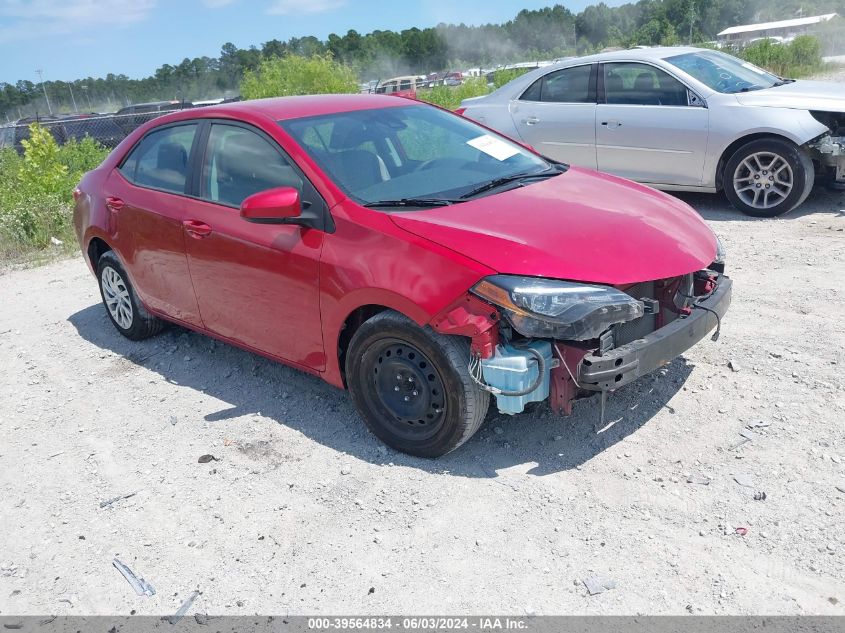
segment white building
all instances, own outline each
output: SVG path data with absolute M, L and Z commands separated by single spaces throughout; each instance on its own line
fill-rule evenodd
M 717 35 L 719 43 L 723 45 L 745 45 L 753 40 L 769 38 L 787 41 L 795 37 L 809 32 L 816 26 L 832 19 L 837 16 L 836 12 L 829 14 L 765 23 L 735 26 L 725 29 Z

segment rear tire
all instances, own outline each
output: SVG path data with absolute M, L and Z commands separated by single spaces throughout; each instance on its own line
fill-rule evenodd
M 727 162 L 723 174 L 724 192 L 732 205 L 746 215 L 769 218 L 781 215 L 795 208 L 804 202 L 813 188 L 815 174 L 813 162 L 798 146 L 786 140 L 772 138 L 753 141 L 739 148 Z
M 393 311 L 385 311 L 376 315 L 361 325 L 351 340 L 346 361 L 346 379 L 353 401 L 370 431 L 386 444 L 399 451 L 421 457 L 438 457 L 458 448 L 470 438 L 482 424 L 489 404 L 490 396 L 475 384 L 469 374 L 469 342 L 463 338 L 438 334 L 428 327 L 421 327 L 405 316 Z
M 97 275 L 102 299 L 108 315 L 116 329 L 125 337 L 137 341 L 151 337 L 161 332 L 165 322 L 149 313 L 141 303 L 118 257 L 111 251 L 106 251 L 99 259 L 97 265 Z

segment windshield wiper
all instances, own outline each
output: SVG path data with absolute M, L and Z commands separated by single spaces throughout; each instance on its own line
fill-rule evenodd
M 793 79 L 785 79 L 781 78 L 781 79 L 773 84 L 772 87 L 777 87 L 792 83 L 793 83 L 797 80 Z
M 531 178 L 544 178 L 554 176 L 563 172 L 556 170 L 549 170 L 538 173 L 522 173 L 495 179 L 468 192 L 460 196 L 461 199 L 467 199 L 479 194 L 499 187 L 509 183 Z
M 393 200 L 380 200 L 366 203 L 362 206 L 369 208 L 394 207 L 433 207 L 448 206 L 462 201 L 458 200 L 453 200 L 438 198 L 404 198 Z

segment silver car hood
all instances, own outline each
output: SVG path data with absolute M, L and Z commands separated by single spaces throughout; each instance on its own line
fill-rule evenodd
M 832 82 L 801 80 L 797 80 L 791 83 L 771 88 L 736 94 L 737 100 L 743 105 L 762 107 L 773 107 L 832 112 L 845 112 L 845 86 Z

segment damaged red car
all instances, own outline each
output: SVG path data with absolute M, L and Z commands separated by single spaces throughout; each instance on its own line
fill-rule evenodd
M 366 425 L 386 444 L 411 454 L 435 458 L 460 446 L 477 431 L 492 400 L 503 413 L 519 414 L 527 403 L 546 400 L 559 413 L 569 413 L 575 398 L 612 391 L 667 363 L 716 329 L 731 300 L 731 280 L 724 275 L 724 255 L 716 237 L 692 209 L 675 198 L 627 181 L 554 162 L 513 141 L 461 117 L 429 105 L 377 95 L 338 95 L 259 100 L 179 112 L 160 117 L 133 132 L 97 169 L 85 175 L 75 193 L 75 225 L 82 250 L 99 283 L 107 313 L 119 332 L 134 341 L 155 335 L 170 321 L 290 365 L 348 390 Z

